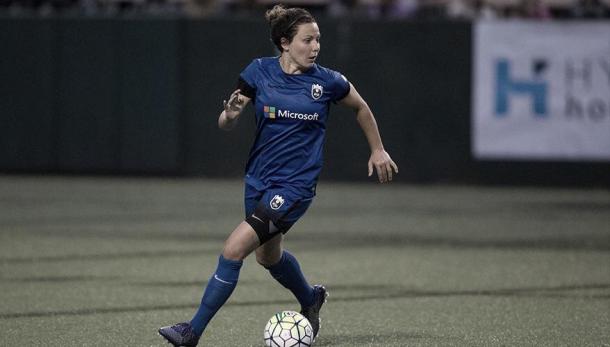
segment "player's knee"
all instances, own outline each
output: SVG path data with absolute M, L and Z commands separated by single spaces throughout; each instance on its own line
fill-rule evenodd
M 269 259 L 265 257 L 258 254 L 256 256 L 256 260 L 258 264 L 266 268 L 267 268 L 272 265 L 273 265 L 269 260 Z
M 237 261 L 242 260 L 246 258 L 248 254 L 248 252 L 238 245 L 233 243 L 227 242 L 224 247 L 222 254 L 225 259 Z
M 281 252 L 279 252 L 279 256 L 276 252 L 271 253 L 267 252 L 256 252 L 256 261 L 262 266 L 266 268 L 270 268 L 269 267 L 278 263 L 281 257 Z

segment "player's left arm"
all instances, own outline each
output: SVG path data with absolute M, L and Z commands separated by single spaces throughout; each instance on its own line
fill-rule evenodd
M 368 105 L 360 95 L 354 86 L 350 82 L 350 88 L 349 92 L 339 103 L 352 109 L 356 112 L 356 118 L 365 135 L 371 150 L 371 154 L 368 163 L 368 175 L 371 176 L 374 168 L 381 183 L 392 181 L 393 171 L 398 174 L 398 167 L 385 150 L 383 145 L 376 121 L 373 114 Z

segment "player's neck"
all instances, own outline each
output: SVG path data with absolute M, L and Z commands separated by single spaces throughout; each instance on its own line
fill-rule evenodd
M 303 73 L 303 72 L 300 67 L 285 54 L 284 54 L 280 56 L 279 60 L 280 66 L 284 73 L 289 74 L 299 74 Z

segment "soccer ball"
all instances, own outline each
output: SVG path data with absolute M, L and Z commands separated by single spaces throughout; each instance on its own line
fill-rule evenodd
M 264 338 L 265 346 L 270 347 L 308 347 L 312 345 L 313 341 L 313 331 L 310 323 L 304 316 L 297 312 L 291 311 L 283 311 L 270 318 L 264 329 Z

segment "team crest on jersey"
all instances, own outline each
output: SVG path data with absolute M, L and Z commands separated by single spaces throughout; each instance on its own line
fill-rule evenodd
M 282 206 L 284 202 L 284 198 L 283 197 L 279 195 L 275 195 L 270 202 L 270 206 L 273 210 L 277 210 L 278 209 Z
M 311 94 L 313 99 L 317 100 L 318 99 L 322 96 L 323 92 L 323 88 L 321 85 L 317 84 L 312 84 Z

